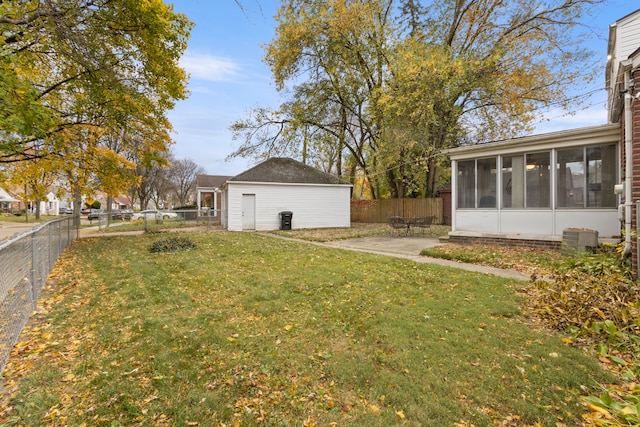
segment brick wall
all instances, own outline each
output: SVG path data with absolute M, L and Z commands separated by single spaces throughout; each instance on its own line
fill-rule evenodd
M 638 228 L 636 207 L 635 202 L 640 201 L 640 100 L 634 99 L 632 103 L 632 123 L 633 165 L 632 172 L 633 176 L 632 181 L 632 199 L 633 203 L 632 210 L 632 226 L 633 236 Z M 626 157 L 624 152 L 625 144 L 624 130 L 625 126 L 623 113 L 622 117 L 621 136 L 621 156 L 622 154 L 621 169 L 622 173 L 621 180 L 624 180 L 625 162 Z M 632 266 L 637 276 L 638 273 L 638 259 L 637 255 L 638 251 L 637 238 L 632 238 Z M 640 90 L 640 71 L 636 71 L 632 77 L 637 83 L 632 95 L 635 96 Z
M 471 236 L 463 236 L 449 235 L 449 242 L 452 243 L 467 245 L 484 245 L 491 246 L 514 247 L 522 247 L 532 249 L 542 249 L 561 250 L 562 242 L 555 240 L 540 240 L 520 239 L 493 237 L 489 237 L 483 236 L 479 237 Z

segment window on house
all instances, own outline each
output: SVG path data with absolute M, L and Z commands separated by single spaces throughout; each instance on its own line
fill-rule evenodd
M 457 208 L 475 208 L 475 160 L 467 161 L 458 162 L 457 175 Z
M 614 192 L 614 186 L 617 181 L 616 170 L 617 172 L 617 157 L 616 148 L 614 144 L 605 146 L 589 147 L 586 148 L 587 177 L 586 182 L 586 207 L 615 207 L 617 204 L 617 199 Z
M 525 159 L 525 199 L 527 208 L 550 208 L 550 152 L 543 152 L 541 153 L 526 154 Z
M 584 184 L 585 180 L 584 165 L 584 147 L 563 150 L 558 150 L 557 154 L 556 175 L 556 187 L 557 207 L 560 208 L 584 207 Z
M 496 201 L 496 158 L 478 159 L 477 162 L 477 179 L 478 201 L 478 208 L 497 208 Z
M 557 208 L 584 208 L 615 207 L 617 203 L 613 188 L 617 180 L 617 159 L 616 146 L 612 144 L 602 146 L 582 147 L 558 151 L 556 168 L 557 178 Z
M 506 156 L 502 158 L 502 208 L 524 208 L 524 155 L 520 155 L 518 156 Z

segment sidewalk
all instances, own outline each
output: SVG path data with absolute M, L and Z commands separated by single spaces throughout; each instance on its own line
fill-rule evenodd
M 530 276 L 514 270 L 508 270 L 435 258 L 427 257 L 419 255 L 422 250 L 428 248 L 445 244 L 435 237 L 404 237 L 376 236 L 337 241 L 319 243 L 293 239 L 294 240 L 322 246 L 389 256 L 411 260 L 418 263 L 424 263 L 440 265 L 485 274 L 489 274 L 509 279 L 523 281 L 530 281 Z M 272 234 L 265 234 L 274 237 L 279 237 Z
M 2 221 L 0 224 L 0 242 L 10 239 L 30 230 L 37 226 L 41 223 L 30 222 L 32 223 L 19 223 L 8 221 Z
M 340 241 L 322 243 L 326 246 L 356 251 L 372 253 L 396 257 L 411 260 L 415 262 L 433 264 L 462 269 L 468 271 L 494 275 L 496 276 L 515 280 L 526 281 L 530 281 L 530 276 L 517 271 L 502 269 L 435 258 L 427 257 L 419 255 L 422 250 L 431 247 L 443 245 L 438 238 L 430 237 L 396 237 L 381 236 L 377 237 L 369 237 Z

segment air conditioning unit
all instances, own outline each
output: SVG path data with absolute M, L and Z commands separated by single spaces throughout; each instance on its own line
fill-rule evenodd
M 597 248 L 598 244 L 598 232 L 599 231 L 581 228 L 568 228 L 563 230 L 563 239 L 564 247 L 572 248 L 578 251 L 585 251 L 591 248 Z

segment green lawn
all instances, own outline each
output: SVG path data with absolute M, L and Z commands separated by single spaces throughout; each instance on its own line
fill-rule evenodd
M 0 419 L 6 425 L 212 426 L 216 425 L 459 426 L 577 426 L 586 408 L 580 398 L 608 379 L 593 357 L 563 342 L 561 336 L 538 329 L 520 313 L 522 284 L 495 277 L 392 258 L 339 250 L 248 233 L 171 233 L 194 240 L 197 249 L 175 253 L 150 253 L 149 246 L 167 235 L 111 236 L 75 241 L 58 263 L 38 314 L 19 342 L 3 376 L 14 395 Z
M 19 215 L 13 215 L 2 213 L 0 215 L 0 222 L 25 223 L 40 223 L 56 219 L 61 219 L 67 217 L 60 215 L 61 216 L 49 215 L 41 215 L 39 219 L 36 219 L 36 214 L 29 213 L 28 218 L 23 212 Z

